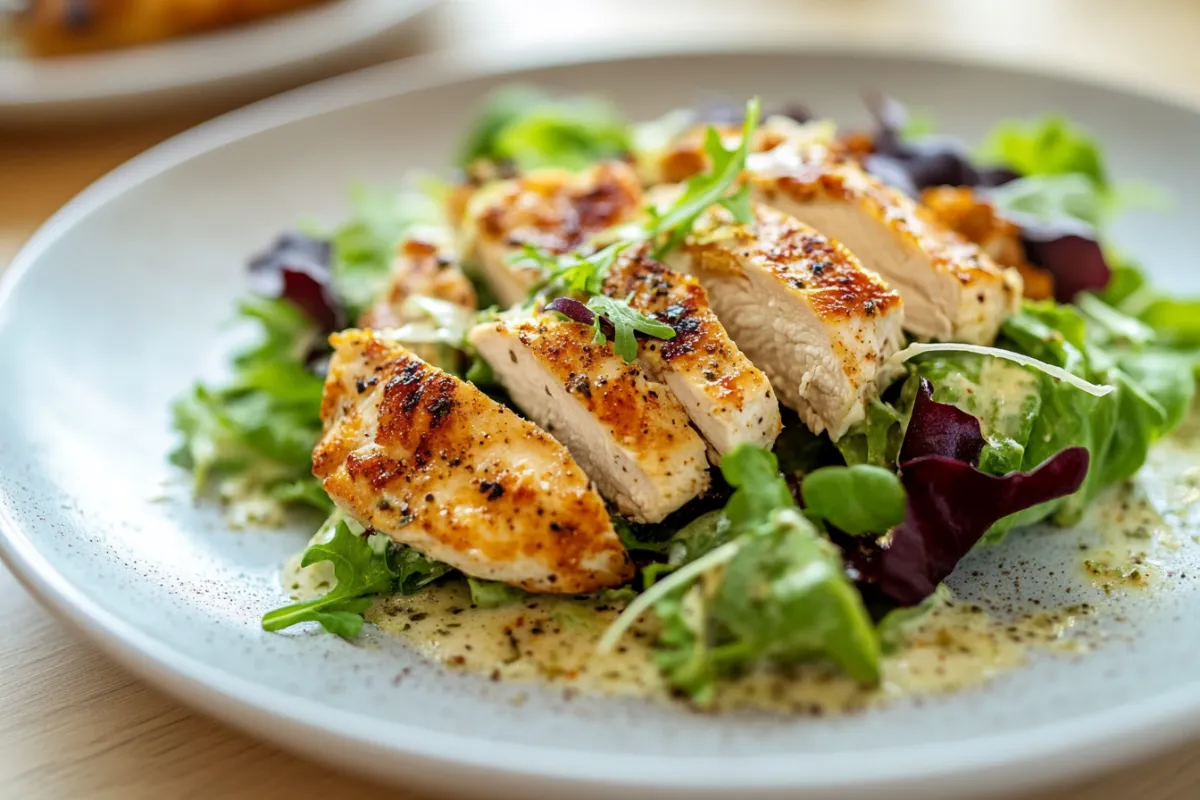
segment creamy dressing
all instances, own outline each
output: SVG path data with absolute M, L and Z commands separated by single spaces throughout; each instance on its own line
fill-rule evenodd
M 596 641 L 621 610 L 595 600 L 538 596 L 528 602 L 492 609 L 473 608 L 465 584 L 454 580 L 412 596 L 393 596 L 377 601 L 367 618 L 386 632 L 401 636 L 423 655 L 451 667 L 483 674 L 496 681 L 543 682 L 577 691 L 668 700 L 672 693 L 655 666 L 652 648 L 658 625 L 652 620 L 641 620 L 611 653 L 597 654 Z M 763 671 L 721 684 L 713 707 L 718 710 L 742 708 L 821 714 L 851 710 L 906 696 L 945 692 L 976 685 L 1024 662 L 1031 647 L 1077 650 L 1082 646 L 1068 635 L 1078 619 L 1093 612 L 1087 605 L 1028 615 L 1005 621 L 993 618 L 979 606 L 962 603 L 944 597 L 913 628 L 907 645 L 883 658 L 883 684 L 867 690 L 828 667 L 814 664 L 785 671 Z
M 655 666 L 653 646 L 659 627 L 652 614 L 636 623 L 611 653 L 597 653 L 596 641 L 623 609 L 596 599 L 531 595 L 526 601 L 497 608 L 475 608 L 465 582 L 451 579 L 414 595 L 378 598 L 366 615 L 369 622 L 403 639 L 423 656 L 452 668 L 484 675 L 495 681 L 554 684 L 568 694 L 579 692 L 669 700 L 673 694 Z M 946 594 L 936 596 L 929 612 L 911 625 L 904 645 L 884 655 L 881 686 L 867 690 L 828 667 L 816 664 L 779 671 L 763 671 L 720 684 L 713 709 L 747 708 L 816 715 L 849 711 L 903 698 L 949 692 L 986 683 L 996 675 L 1023 665 L 1035 651 L 1081 653 L 1091 646 L 1076 624 L 1098 611 L 1087 603 L 1017 615 L 999 615 Z M 1180 432 L 1157 444 L 1140 476 L 1108 491 L 1090 508 L 1086 532 L 1078 533 L 1081 573 L 1109 594 L 1169 584 L 1172 556 L 1184 547 L 1200 546 L 1200 538 L 1183 533 L 1200 529 L 1200 466 L 1193 466 L 1200 430 L 1196 414 Z M 328 562 L 301 569 L 298 555 L 286 565 L 281 577 L 284 587 L 299 600 L 326 593 L 334 580 Z M 1022 370 L 1009 368 L 988 375 L 981 381 L 1010 389 L 1013 401 L 1019 402 Z M 312 540 L 328 538 L 332 530 L 322 530 Z
M 1170 532 L 1163 518 L 1139 486 L 1134 483 L 1127 483 L 1116 487 L 1098 499 L 1089 516 L 1097 533 L 1096 541 L 1081 544 L 1081 566 L 1088 579 L 1107 593 L 1120 589 L 1143 588 L 1160 578 L 1163 564 L 1158 552 L 1165 548 L 1178 549 L 1178 540 Z
M 1136 478 L 1111 489 L 1098 499 L 1088 513 L 1089 529 L 1094 532 L 1080 544 L 1080 566 L 1088 579 L 1107 593 L 1148 587 L 1160 582 L 1169 572 L 1172 555 L 1185 546 L 1200 544 L 1196 536 L 1182 533 L 1200 527 L 1200 467 L 1188 465 L 1196 460 L 1200 415 L 1192 414 L 1181 428 L 1152 449 L 1146 464 Z

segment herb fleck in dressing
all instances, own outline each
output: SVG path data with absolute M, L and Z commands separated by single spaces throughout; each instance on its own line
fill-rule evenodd
M 462 581 L 450 581 L 413 596 L 391 596 L 376 603 L 367 618 L 385 631 L 402 637 L 424 655 L 451 667 L 483 674 L 497 681 L 544 682 L 574 690 L 611 695 L 668 699 L 672 693 L 655 665 L 652 644 L 657 633 L 656 623 L 640 621 L 611 653 L 597 654 L 596 641 L 620 610 L 595 600 L 538 596 L 524 602 L 493 609 L 472 608 L 469 593 Z M 830 668 L 814 664 L 780 672 L 763 671 L 719 684 L 714 710 L 745 708 L 816 714 L 847 711 L 906 696 L 952 691 L 985 682 L 997 674 L 1023 663 L 1031 647 L 1079 649 L 1070 633 L 1078 618 L 1092 613 L 1092 608 L 1084 605 L 1002 621 L 988 615 L 981 607 L 942 597 L 914 628 L 907 644 L 884 658 L 884 680 L 879 688 L 868 690 Z
M 1171 555 L 1186 544 L 1196 544 L 1195 537 L 1184 537 L 1182 532 L 1196 529 L 1200 521 L 1200 468 L 1189 466 L 1195 459 L 1197 441 L 1187 431 L 1182 430 L 1163 441 L 1152 450 L 1143 471 L 1134 479 L 1114 487 L 1097 500 L 1089 515 L 1091 534 L 1080 543 L 1082 569 L 1092 582 L 1107 593 L 1150 586 L 1170 576 Z

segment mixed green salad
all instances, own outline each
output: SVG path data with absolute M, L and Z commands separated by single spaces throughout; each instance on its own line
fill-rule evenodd
M 1022 264 L 1053 286 L 1052 295 L 1030 300 L 1005 321 L 994 347 L 914 343 L 893 360 L 898 377 L 869 403 L 865 419 L 835 442 L 789 417 L 772 451 L 744 444 L 723 456 L 712 490 L 657 524 L 636 524 L 614 515 L 615 526 L 639 570 L 632 584 L 606 593 L 612 602 L 628 605 L 597 646 L 610 649 L 646 613 L 658 619 L 657 663 L 670 684 L 699 705 L 711 700 L 718 682 L 755 669 L 822 658 L 868 686 L 880 680 L 881 650 L 973 547 L 1035 522 L 1072 526 L 1103 490 L 1137 473 L 1153 444 L 1182 422 L 1192 406 L 1200 360 L 1200 300 L 1184 300 L 1156 291 L 1133 259 L 1106 240 L 1107 223 L 1138 193 L 1113 183 L 1094 136 L 1059 117 L 1001 122 L 977 150 L 915 121 L 893 100 L 874 102 L 875 129 L 844 138 L 866 170 L 915 198 L 935 187 L 957 187 L 984 201 L 1018 231 Z M 233 379 L 219 385 L 199 383 L 176 403 L 173 416 L 182 440 L 172 459 L 193 474 L 196 493 L 214 493 L 252 522 L 277 523 L 299 508 L 330 516 L 303 556 L 304 566 L 328 561 L 331 587 L 324 595 L 270 611 L 262 620 L 267 631 L 311 621 L 344 638 L 358 635 L 368 606 L 377 595 L 420 592 L 440 581 L 467 580 L 474 603 L 487 607 L 521 600 L 522 590 L 466 576 L 338 513 L 311 471 L 331 332 L 350 326 L 384 287 L 399 243 L 421 226 L 443 224 L 452 183 L 426 176 L 402 192 L 355 191 L 353 219 L 337 230 L 288 233 L 249 265 L 253 289 L 237 312 L 261 332 L 255 345 L 233 357 Z M 739 180 L 761 112 L 755 100 L 744 112 L 708 109 L 682 113 L 692 123 L 713 119 L 743 123 L 741 139 L 730 146 L 711 128 L 704 143 L 709 165 L 642 225 L 615 232 L 604 245 L 560 256 L 528 247 L 522 258 L 544 269 L 540 297 L 568 297 L 553 310 L 589 324 L 631 361 L 640 338 L 674 336 L 672 328 L 598 292 L 598 285 L 622 248 L 649 241 L 659 256 L 680 245 L 704 211 L 717 204 L 739 219 L 748 213 L 748 195 Z M 493 96 L 464 136 L 454 167 L 475 182 L 550 166 L 579 170 L 599 160 L 634 158 L 680 116 L 639 126 L 597 98 L 553 96 L 517 87 Z M 440 345 L 438 366 L 504 399 L 489 370 L 434 304 L 420 341 Z M 480 306 L 491 305 L 486 286 L 479 285 Z

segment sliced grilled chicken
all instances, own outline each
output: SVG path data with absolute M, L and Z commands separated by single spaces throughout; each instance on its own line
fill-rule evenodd
M 399 245 L 387 285 L 375 303 L 364 312 L 357 323 L 362 327 L 378 329 L 399 327 L 415 319 L 414 312 L 406 301 L 415 296 L 428 297 L 473 309 L 476 305 L 476 294 L 470 282 L 457 266 L 453 250 L 448 243 L 449 235 L 440 236 L 431 231 L 424 235 L 406 239 Z
M 878 275 L 864 268 L 849 250 L 791 217 L 757 204 L 751 224 L 739 225 L 724 209 L 709 213 L 685 245 L 680 261 L 705 285 L 716 312 L 735 342 L 754 364 L 765 371 L 781 401 L 795 411 L 816 434 L 826 430 L 834 441 L 864 416 L 865 402 L 877 391 L 886 359 L 901 345 L 903 310 L 900 298 Z
M 1050 272 L 1029 263 L 1022 243 L 1020 226 L 998 214 L 995 208 L 985 197 L 968 187 L 950 186 L 939 186 L 925 189 L 921 196 L 921 205 L 941 224 L 977 245 L 998 264 L 1018 269 L 1023 283 L 1023 297 L 1030 299 L 1047 299 L 1054 297 L 1054 279 Z
M 474 577 L 498 580 L 536 592 L 581 593 L 618 585 L 632 577 L 633 567 L 614 530 L 603 501 L 565 447 L 543 431 L 471 386 L 421 361 L 404 348 L 369 331 L 351 330 L 330 337 L 335 350 L 325 388 L 321 412 L 325 430 L 313 456 L 314 473 L 337 505 L 360 522 Z
M 477 262 L 484 278 L 502 305 L 508 306 L 523 300 L 528 290 L 543 275 L 540 267 L 510 264 L 510 258 L 521 252 L 524 245 L 532 245 L 552 254 L 561 254 L 577 249 L 592 237 L 613 226 L 634 220 L 640 215 L 642 199 L 641 189 L 633 168 L 622 162 L 601 162 L 580 173 L 557 170 L 537 170 L 516 179 L 491 184 L 478 191 L 468 202 L 463 226 L 466 255 Z
M 664 385 L 648 379 L 637 363 L 626 363 L 609 344 L 595 344 L 591 327 L 542 315 L 531 319 L 498 321 L 478 325 L 468 337 L 525 414 L 566 445 L 603 494 L 625 515 L 638 522 L 658 522 L 707 489 L 709 480 L 704 443 L 692 427 L 682 406 Z
M 646 185 L 681 182 L 692 176 L 708 169 L 710 162 L 704 146 L 707 124 L 691 126 L 662 144 L 653 143 L 637 151 L 637 166 L 639 175 Z M 836 133 L 834 124 L 827 120 L 800 123 L 786 116 L 771 116 L 754 130 L 750 151 L 754 153 L 766 152 L 782 146 L 793 149 L 815 145 L 832 144 Z M 711 124 L 720 136 L 726 149 L 738 147 L 742 137 L 742 124 Z
M 628 298 L 629 306 L 672 327 L 677 335 L 671 340 L 648 339 L 640 344 L 639 359 L 651 377 L 665 384 L 682 404 L 691 420 L 718 457 L 744 442 L 770 448 L 781 430 L 779 407 L 767 377 L 738 348 L 710 307 L 706 291 L 695 278 L 671 270 L 639 250 L 617 259 L 602 288 L 609 297 Z
M 909 197 L 881 183 L 851 160 L 833 158 L 819 148 L 817 158 L 804 150 L 781 147 L 749 158 L 748 175 L 756 199 L 798 219 L 848 247 L 865 265 L 881 274 L 905 299 L 905 327 L 918 337 L 991 344 L 1005 318 L 1017 309 L 1021 295 L 1021 281 L 1016 271 L 999 268 L 980 248 L 941 226 Z

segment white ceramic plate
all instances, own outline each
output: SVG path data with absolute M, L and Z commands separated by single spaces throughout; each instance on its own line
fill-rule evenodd
M 219 333 L 243 287 L 244 258 L 300 218 L 334 222 L 346 212 L 344 187 L 358 178 L 389 186 L 411 168 L 443 164 L 481 95 L 514 77 L 500 65 L 443 58 L 376 69 L 292 93 L 204 125 L 136 159 L 93 186 L 50 221 L 15 261 L 0 289 L 0 368 L 4 400 L 0 428 L 0 514 L 4 559 L 42 600 L 130 668 L 204 710 L 311 756 L 397 782 L 513 796 L 743 797 L 960 797 L 1016 788 L 1133 758 L 1200 730 L 1199 560 L 1188 538 L 1176 556 L 1180 571 L 1163 592 L 1109 601 L 1128 619 L 1103 646 L 1083 657 L 1042 657 L 983 688 L 836 719 L 791 719 L 748 714 L 714 717 L 635 701 L 582 697 L 444 672 L 376 634 L 353 646 L 327 635 L 271 635 L 259 630 L 259 615 L 280 601 L 276 567 L 304 541 L 304 532 L 231 532 L 216 509 L 156 498 L 184 493 L 164 457 L 171 444 L 167 404 L 202 371 L 217 369 L 224 359 Z M 864 122 L 859 90 L 879 87 L 933 113 L 949 131 L 976 138 L 999 117 L 1060 110 L 1102 132 L 1116 175 L 1159 181 L 1175 191 L 1175 216 L 1130 216 L 1116 232 L 1158 277 L 1182 291 L 1200 288 L 1193 236 L 1200 218 L 1199 116 L 1187 110 L 1096 87 L 987 68 L 867 56 L 770 54 L 759 51 L 646 57 L 532 69 L 518 77 L 561 89 L 608 92 L 637 118 L 720 94 L 739 99 L 759 92 L 769 104 L 794 99 L 852 124 Z M 1105 597 L 1074 576 L 1077 542 L 1084 532 L 1020 532 L 1000 547 L 975 553 L 953 582 L 960 592 L 1026 605 Z
M 324 65 L 348 53 L 373 46 L 394 33 L 399 26 L 430 4 L 433 0 L 339 0 L 245 25 L 144 46 L 70 57 L 36 59 L 20 56 L 15 44 L 2 41 L 5 31 L 0 24 L 0 120 L 35 121 L 65 117 L 94 119 L 97 113 L 196 101 L 214 93 L 244 93 L 260 86 L 274 91 L 328 74 L 319 72 Z M 293 74 L 296 82 L 286 83 Z

